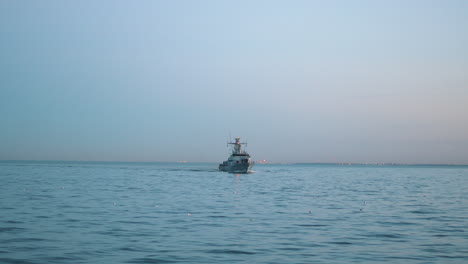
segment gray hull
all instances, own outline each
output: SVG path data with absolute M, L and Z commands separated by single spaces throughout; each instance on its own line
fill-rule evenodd
M 236 164 L 228 165 L 220 164 L 219 166 L 219 170 L 222 171 L 233 173 L 249 173 L 254 164 L 252 163 L 242 163 L 240 164 Z

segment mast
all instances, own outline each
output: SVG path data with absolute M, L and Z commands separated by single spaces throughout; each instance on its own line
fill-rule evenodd
M 234 145 L 233 148 L 232 154 L 243 154 L 246 153 L 242 151 L 242 145 L 247 145 L 247 143 L 241 143 L 240 141 L 240 137 L 236 137 L 235 140 L 235 142 L 229 142 L 228 144 Z

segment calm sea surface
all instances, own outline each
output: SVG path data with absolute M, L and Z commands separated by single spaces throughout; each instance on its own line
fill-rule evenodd
M 458 166 L 346 166 L 324 165 L 255 165 L 255 173 L 239 175 L 217 171 L 216 164 L 35 162 L 5 162 L 0 162 L 0 263 L 282 263 L 468 263 L 468 167 Z

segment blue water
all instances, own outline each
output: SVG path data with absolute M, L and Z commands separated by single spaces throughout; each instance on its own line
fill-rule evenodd
M 255 173 L 238 175 L 218 172 L 215 164 L 38 162 L 5 162 L 0 162 L 0 263 L 336 263 L 468 263 L 468 167 L 458 166 L 349 166 L 327 165 L 255 165 Z

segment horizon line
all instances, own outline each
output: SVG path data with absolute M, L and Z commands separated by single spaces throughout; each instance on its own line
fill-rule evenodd
M 283 165 L 304 164 L 327 165 L 339 165 L 346 166 L 369 165 L 392 166 L 399 166 L 397 165 L 406 166 L 468 166 L 468 163 L 464 164 L 450 163 L 409 163 L 387 162 L 255 162 L 256 165 Z M 182 164 L 189 163 L 218 163 L 220 162 L 204 161 L 116 161 L 102 161 L 80 160 L 30 160 L 0 159 L 0 162 L 71 162 L 94 163 L 178 163 Z

